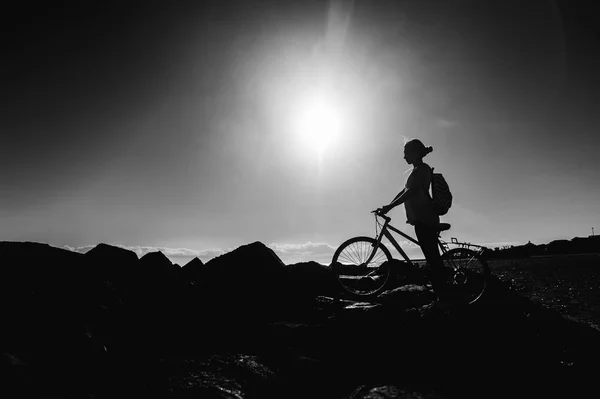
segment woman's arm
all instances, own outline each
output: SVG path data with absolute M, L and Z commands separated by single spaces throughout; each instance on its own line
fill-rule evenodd
M 406 190 L 406 188 L 403 188 L 394 198 L 390 203 L 390 204 L 397 200 Z
M 397 205 L 391 205 L 393 204 L 406 192 L 406 188 L 403 188 L 394 198 L 390 203 L 391 204 L 382 207 L 382 211 L 383 209 L 385 214 L 386 213 L 394 207 Z
M 416 192 L 416 190 L 409 188 L 405 188 L 398 194 L 390 204 L 382 207 L 383 212 L 386 213 L 388 212 L 395 207 L 403 203 L 408 199 L 412 197 Z

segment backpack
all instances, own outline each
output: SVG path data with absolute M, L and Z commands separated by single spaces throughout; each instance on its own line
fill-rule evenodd
M 434 168 L 431 168 L 431 172 L 432 176 L 431 183 L 432 201 L 433 199 L 434 208 L 437 214 L 441 216 L 446 214 L 451 206 L 453 197 L 450 191 L 449 185 L 444 178 L 442 174 L 438 173 L 433 173 Z

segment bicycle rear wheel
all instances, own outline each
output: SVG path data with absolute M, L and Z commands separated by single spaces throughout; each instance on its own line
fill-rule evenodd
M 451 286 L 459 301 L 464 303 L 471 304 L 477 301 L 484 293 L 490 273 L 490 270 L 486 261 L 482 259 L 478 252 L 465 248 L 455 248 L 442 255 L 446 277 L 446 282 Z
M 390 275 L 389 261 L 391 261 L 392 257 L 388 249 L 381 243 L 370 237 L 354 237 L 346 241 L 340 245 L 334 254 L 332 260 L 332 269 L 338 281 L 344 290 L 354 295 L 363 296 L 370 296 L 375 295 L 384 290 Z

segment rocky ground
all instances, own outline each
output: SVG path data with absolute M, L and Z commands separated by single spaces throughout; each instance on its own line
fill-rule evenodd
M 270 249 L 258 242 L 244 246 L 204 264 L 197 259 L 181 268 L 157 252 L 138 259 L 134 253 L 102 244 L 82 255 L 39 244 L 2 242 L 0 248 L 1 369 L 2 398 L 117 398 L 121 397 L 204 398 L 455 398 L 524 397 L 598 395 L 595 379 L 600 345 L 600 333 L 584 324 L 565 319 L 559 313 L 518 293 L 502 280 L 493 277 L 484 297 L 473 306 L 438 306 L 428 288 L 407 282 L 367 303 L 340 299 L 337 285 L 326 267 L 313 262 L 285 266 Z
M 494 274 L 500 279 L 510 284 L 515 291 L 537 303 L 541 304 L 557 311 L 567 318 L 584 323 L 600 331 L 600 254 L 574 254 L 570 255 L 559 255 L 543 257 L 535 257 L 505 260 L 494 260 L 489 262 Z

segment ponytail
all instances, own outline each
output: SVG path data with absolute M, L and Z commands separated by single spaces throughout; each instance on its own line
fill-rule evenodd
M 413 139 L 405 143 L 405 148 L 410 147 L 413 151 L 417 151 L 415 152 L 422 155 L 419 156 L 423 157 L 432 152 L 433 151 L 433 147 L 431 146 L 425 147 L 423 143 L 419 140 L 417 139 Z

